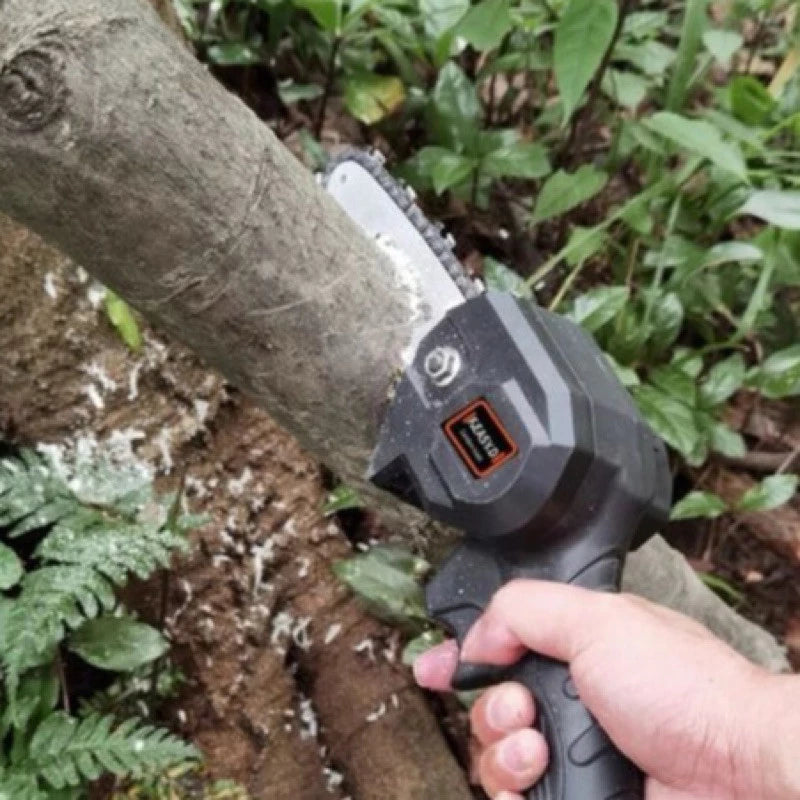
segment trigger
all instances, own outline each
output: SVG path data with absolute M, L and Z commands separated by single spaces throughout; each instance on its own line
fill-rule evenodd
M 488 605 L 492 597 L 504 582 L 500 567 L 494 555 L 476 543 L 465 543 L 456 550 L 429 583 L 426 590 L 426 597 L 429 614 L 453 635 L 461 648 L 469 631 Z M 469 691 L 486 687 L 502 682 L 508 668 L 461 662 L 453 679 L 453 688 L 460 691 Z

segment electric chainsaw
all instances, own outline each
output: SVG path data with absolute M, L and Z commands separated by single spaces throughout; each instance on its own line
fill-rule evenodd
M 465 540 L 429 583 L 426 594 L 429 613 L 461 642 L 497 590 L 508 581 L 523 578 L 565 582 L 598 591 L 619 592 L 625 556 L 667 522 L 672 485 L 664 446 L 646 424 L 594 340 L 573 322 L 508 294 L 485 290 L 469 277 L 452 250 L 454 242 L 424 216 L 410 191 L 390 177 L 379 154 L 349 151 L 334 160 L 321 179 L 324 186 L 366 235 L 408 260 L 418 276 L 425 311 L 412 341 L 411 356 L 390 403 L 370 465 L 370 479 L 442 522 L 466 531 Z M 583 705 L 566 665 L 532 653 L 510 669 L 461 662 L 452 685 L 469 691 L 512 679 L 526 685 L 537 697 L 540 727 L 550 746 L 550 768 L 542 781 L 528 795 L 529 800 L 640 800 L 643 795 L 642 775 L 622 756 Z

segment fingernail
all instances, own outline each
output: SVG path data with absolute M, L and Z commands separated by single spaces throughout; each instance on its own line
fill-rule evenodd
M 536 765 L 537 752 L 535 734 L 532 730 L 526 730 L 518 733 L 506 739 L 500 746 L 498 758 L 502 766 L 514 774 L 528 774 Z
M 525 704 L 524 690 L 509 686 L 499 690 L 489 698 L 486 710 L 487 720 L 492 728 L 498 731 L 511 731 L 520 727 Z
M 436 690 L 447 688 L 442 685 L 443 679 L 448 681 L 458 666 L 458 647 L 453 641 L 448 643 L 438 646 L 420 655 L 414 662 L 413 671 L 416 682 L 422 687 Z

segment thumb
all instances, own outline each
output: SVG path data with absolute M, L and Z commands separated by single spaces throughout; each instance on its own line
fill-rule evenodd
M 486 611 L 473 626 L 463 645 L 461 656 L 465 662 L 505 665 L 515 663 L 527 649 L 565 663 L 571 663 L 579 653 L 600 637 L 617 616 L 613 606 L 616 596 L 558 583 L 519 580 L 510 582 L 497 592 Z

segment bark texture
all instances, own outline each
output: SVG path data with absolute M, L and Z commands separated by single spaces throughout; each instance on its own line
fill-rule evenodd
M 417 313 L 414 275 L 402 273 L 363 236 L 304 168 L 244 104 L 217 84 L 191 54 L 175 46 L 175 40 L 143 0 L 4 0 L 0 14 L 0 209 L 39 233 L 195 351 L 300 436 L 301 440 L 343 474 L 362 474 L 389 386 Z

